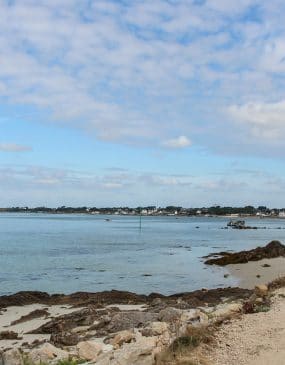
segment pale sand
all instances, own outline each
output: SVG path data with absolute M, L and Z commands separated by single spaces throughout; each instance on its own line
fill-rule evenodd
M 54 317 L 56 317 L 77 311 L 80 308 L 71 308 L 68 306 L 57 305 L 49 306 L 38 304 L 31 304 L 33 305 L 17 306 L 8 307 L 6 311 L 3 311 L 0 315 L 0 332 L 5 331 L 13 331 L 19 334 L 19 336 L 23 338 L 20 340 L 0 340 L 0 349 L 4 349 L 8 347 L 20 347 L 22 343 L 26 342 L 31 343 L 37 339 L 41 340 L 50 338 L 50 335 L 39 334 L 33 335 L 26 334 L 26 333 L 36 329 L 44 324 L 48 322 Z M 15 321 L 37 309 L 43 309 L 45 308 L 48 310 L 49 314 L 48 318 L 43 317 L 37 318 L 24 322 L 15 325 L 11 325 L 11 322 Z
M 243 264 L 237 264 L 227 265 L 226 268 L 230 274 L 238 278 L 239 280 L 238 287 L 252 289 L 255 285 L 259 284 L 268 283 L 279 277 L 285 276 L 285 258 L 281 257 L 279 258 L 265 259 L 258 261 L 251 261 L 247 263 Z M 271 267 L 261 267 L 265 264 L 269 264 Z M 261 277 L 257 277 L 258 274 Z
M 147 309 L 147 306 L 144 304 L 129 305 L 121 304 L 111 304 L 113 305 L 108 305 L 107 308 L 117 308 L 121 311 L 143 311 Z
M 285 287 L 276 291 L 273 298 L 273 303 L 269 312 L 263 312 L 252 314 L 243 315 L 241 319 L 235 319 L 227 324 L 223 324 L 220 330 L 216 333 L 217 345 L 212 351 L 209 356 L 211 365 L 285 365 Z

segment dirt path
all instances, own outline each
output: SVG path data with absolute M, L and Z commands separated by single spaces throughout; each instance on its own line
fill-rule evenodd
M 274 295 L 272 309 L 268 312 L 263 312 L 255 314 L 244 315 L 241 320 L 235 320 L 228 324 L 225 324 L 217 334 L 217 339 L 218 345 L 214 351 L 210 355 L 211 363 L 214 365 L 285 365 L 285 288 L 276 291 Z

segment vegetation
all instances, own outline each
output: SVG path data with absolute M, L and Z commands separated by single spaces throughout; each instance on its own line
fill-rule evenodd
M 205 360 L 199 351 L 199 346 L 206 343 L 207 344 L 212 341 L 212 336 L 211 331 L 213 330 L 209 327 L 198 327 L 188 326 L 188 327 L 184 335 L 177 338 L 173 342 L 165 351 L 158 355 L 156 361 L 156 365 L 207 365 Z
M 206 215 L 222 216 L 227 215 L 254 215 L 258 214 L 263 215 L 278 215 L 281 211 L 284 212 L 285 208 L 279 209 L 275 208 L 271 209 L 264 206 L 254 207 L 250 205 L 243 207 L 224 207 L 217 205 L 216 206 L 196 208 L 184 208 L 180 206 L 172 206 L 162 207 L 150 206 L 131 208 L 133 207 L 102 207 L 104 208 L 82 206 L 80 207 L 75 207 L 63 206 L 54 208 L 39 206 L 41 207 L 14 207 L 0 208 L 0 212 L 13 212 L 20 213 L 24 212 L 33 213 L 41 213 L 70 214 L 74 213 L 95 214 L 119 214 L 134 215 L 138 214 L 163 215 L 185 215 L 183 216 Z

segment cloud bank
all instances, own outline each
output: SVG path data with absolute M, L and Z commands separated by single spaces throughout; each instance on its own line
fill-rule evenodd
M 277 140 L 284 147 L 280 134 L 284 134 L 284 56 L 285 32 L 283 24 L 285 9 L 284 1 L 246 0 L 235 2 L 223 0 L 186 1 L 146 0 L 126 1 L 100 0 L 84 2 L 62 0 L 58 1 L 15 0 L 0 2 L 0 104 L 34 108 L 35 120 L 54 123 L 73 128 L 79 128 L 101 140 L 127 144 L 177 147 L 188 144 L 187 140 L 174 141 L 173 135 L 189 136 L 193 144 L 221 152 L 217 138 L 228 128 L 230 132 L 223 144 L 224 152 L 231 152 L 232 145 L 238 144 L 240 150 L 252 152 L 263 142 L 269 147 Z M 249 136 L 262 136 L 262 142 Z

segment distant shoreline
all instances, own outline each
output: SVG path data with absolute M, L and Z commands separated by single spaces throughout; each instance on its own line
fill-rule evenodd
M 117 213 L 103 213 L 81 212 L 71 212 L 65 211 L 67 212 L 49 211 L 48 212 L 42 211 L 34 211 L 30 210 L 22 211 L 18 211 L 4 210 L 0 209 L 0 214 L 8 213 L 9 214 L 36 214 L 65 215 L 75 215 L 98 216 L 103 216 L 136 217 L 140 216 L 145 217 L 177 217 L 175 218 L 183 217 L 188 218 L 186 217 L 193 218 L 224 218 L 228 219 L 249 218 L 253 218 L 262 220 L 263 219 L 275 219 L 284 220 L 285 216 L 281 216 L 267 215 L 269 216 L 251 215 L 242 214 L 238 215 L 219 215 L 197 214 L 199 215 L 191 214 L 166 214 L 168 213 L 160 214 L 147 214 L 133 213 L 129 214 Z

